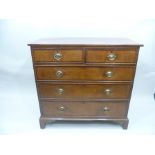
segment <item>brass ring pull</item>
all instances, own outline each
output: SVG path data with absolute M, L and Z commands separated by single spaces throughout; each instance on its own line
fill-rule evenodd
M 63 94 L 64 90 L 65 89 L 59 88 L 58 90 L 58 94 L 61 95 Z
M 111 53 L 107 55 L 107 59 L 110 61 L 114 61 L 117 57 L 116 54 L 112 53 Z
M 105 111 L 110 111 L 110 108 L 106 106 L 104 108 L 103 106 L 103 111 L 104 111 L 107 112 Z
M 59 108 L 58 106 L 58 110 L 63 111 L 65 110 L 65 107 L 64 106 L 60 106 Z
M 112 93 L 111 89 L 105 89 L 105 91 L 104 91 L 106 95 L 110 95 Z
M 59 69 L 56 73 L 56 77 L 59 78 L 61 78 L 63 76 L 63 72 L 60 70 Z
M 113 72 L 111 71 L 107 71 L 105 74 L 105 76 L 109 78 L 113 76 Z
M 63 57 L 61 53 L 55 53 L 53 57 L 54 57 L 54 59 L 58 61 L 62 59 L 62 57 Z

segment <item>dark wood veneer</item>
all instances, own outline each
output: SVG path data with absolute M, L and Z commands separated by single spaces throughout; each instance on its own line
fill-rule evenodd
M 133 77 L 134 77 L 135 67 L 131 66 L 125 67 L 115 67 L 117 66 L 109 67 L 108 66 L 102 67 L 103 66 L 97 67 L 90 66 L 88 67 L 83 67 L 65 66 L 67 67 L 55 66 L 57 67 L 49 66 L 44 67 L 42 66 L 37 66 L 36 69 L 36 75 L 38 80 L 60 80 L 58 81 L 65 80 L 103 80 L 109 80 L 111 81 L 116 80 L 114 81 L 125 80 L 132 81 Z M 57 78 L 56 73 L 57 71 L 61 71 L 63 72 L 63 76 L 59 78 Z M 104 74 L 109 71 L 111 71 L 113 75 L 112 77 L 108 77 Z
M 66 121 L 112 121 L 120 124 L 126 130 L 128 126 L 128 121 L 127 115 L 131 96 L 135 73 L 139 49 L 142 45 L 128 39 L 110 38 L 54 38 L 52 39 L 47 39 L 38 41 L 30 44 L 36 83 L 41 114 L 40 121 L 40 127 L 44 128 L 47 123 L 53 122 L 61 120 Z
M 64 84 L 54 83 L 56 84 L 50 83 L 38 83 L 38 87 L 39 93 L 41 98 L 58 98 L 75 99 L 103 99 L 101 98 L 110 99 L 118 99 L 116 98 L 124 99 L 128 99 L 130 94 L 131 86 L 133 85 L 127 84 L 120 84 L 122 85 L 114 84 L 85 84 L 87 83 L 81 84 L 75 84 L 69 83 L 71 84 Z M 110 88 L 111 92 L 107 93 L 106 94 L 106 90 L 109 90 Z M 63 92 L 59 94 L 59 90 L 63 90 Z

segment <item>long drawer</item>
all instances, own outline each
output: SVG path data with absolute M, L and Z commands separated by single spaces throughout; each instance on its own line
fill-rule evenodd
M 132 81 L 134 77 L 135 70 L 135 66 L 131 66 L 125 67 L 126 66 L 120 67 L 115 66 L 113 67 L 88 67 L 82 66 L 84 67 L 66 66 L 37 66 L 35 67 L 36 71 L 36 76 L 37 80 L 77 80 L 99 80 L 112 81 L 114 80 L 119 81 L 123 80 Z
M 38 83 L 38 88 L 40 97 L 43 98 L 55 98 L 59 99 L 63 98 L 68 99 L 106 99 L 125 99 L 129 98 L 132 85 L 128 84 L 89 84 L 83 83 L 85 84 L 75 84 L 69 83 L 71 84 L 47 83 Z
M 59 117 L 57 118 L 66 117 L 71 117 L 69 118 L 76 117 L 90 117 L 95 116 L 93 117 L 111 118 L 123 118 L 127 116 L 128 103 L 124 102 L 51 102 L 43 101 L 41 104 L 41 111 L 43 116 L 46 117 Z

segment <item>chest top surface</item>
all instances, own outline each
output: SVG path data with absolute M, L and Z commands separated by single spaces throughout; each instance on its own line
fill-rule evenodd
M 143 46 L 143 45 L 136 42 L 127 38 L 48 38 L 46 39 L 41 39 L 28 44 L 30 46 L 47 46 L 51 45 L 54 46 L 60 45 L 67 46 Z

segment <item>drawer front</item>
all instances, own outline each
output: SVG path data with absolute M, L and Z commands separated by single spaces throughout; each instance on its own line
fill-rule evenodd
M 104 102 L 49 102 L 45 101 L 41 103 L 41 111 L 43 116 L 48 117 L 59 117 L 57 118 L 66 117 L 90 117 L 88 116 L 111 118 L 122 118 L 126 116 L 127 115 L 127 111 L 128 105 L 126 102 Z
M 34 50 L 32 53 L 34 62 L 83 62 L 83 60 L 84 62 L 83 51 L 79 49 L 66 49 L 58 50 L 52 49 L 54 50 L 50 49 L 52 50 Z
M 135 63 L 137 60 L 138 52 L 135 50 L 87 50 L 86 55 L 86 61 L 92 63 L 90 62 L 99 63 Z
M 126 67 L 64 67 L 42 66 L 36 66 L 36 75 L 38 80 L 107 80 L 111 81 L 115 80 L 118 81 L 125 80 L 129 81 L 133 80 L 134 75 L 135 71 L 135 67 L 134 66 Z
M 38 83 L 39 93 L 41 98 L 58 98 L 63 99 L 61 98 L 70 99 L 110 99 L 127 99 L 130 95 L 131 85 L 127 84 L 122 85 L 114 84 L 81 84 L 60 84 L 42 83 Z

